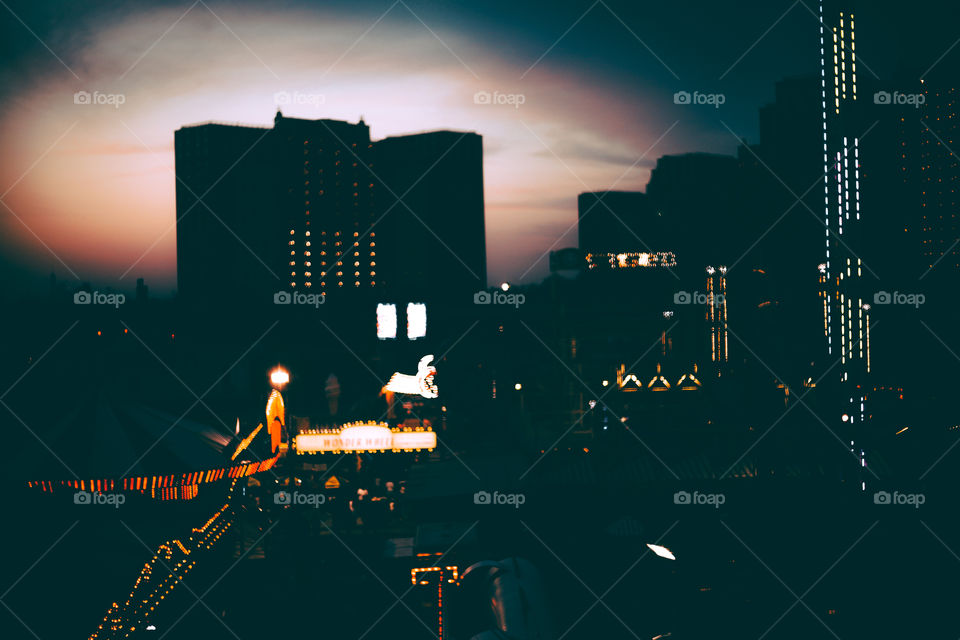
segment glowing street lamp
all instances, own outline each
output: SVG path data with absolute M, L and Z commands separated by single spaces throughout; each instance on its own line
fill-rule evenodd
M 277 367 L 270 372 L 270 381 L 272 386 L 277 389 L 281 389 L 289 382 L 290 378 L 288 371 L 281 367 Z
M 500 287 L 504 292 L 508 291 L 510 287 L 509 283 L 505 282 L 503 282 L 500 286 Z

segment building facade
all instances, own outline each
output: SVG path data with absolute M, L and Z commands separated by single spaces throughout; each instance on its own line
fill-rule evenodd
M 319 294 L 341 302 L 369 303 L 398 296 L 415 298 L 443 287 L 448 295 L 458 288 L 468 302 L 472 293 L 487 286 L 481 137 L 477 134 L 440 131 L 373 142 L 366 123 L 288 118 L 278 112 L 272 128 L 209 123 L 183 127 L 176 132 L 178 290 L 184 302 L 263 306 L 275 302 L 274 295 Z
M 835 390 L 837 405 L 828 423 L 849 436 L 850 449 L 859 458 L 861 467 L 866 466 L 867 428 L 866 390 L 870 368 L 870 307 L 864 282 L 864 266 L 859 256 L 862 250 L 866 212 L 861 211 L 860 186 L 861 175 L 857 82 L 857 64 L 854 15 L 843 3 L 822 0 L 820 7 L 821 65 L 821 101 L 823 124 L 825 259 L 820 268 L 820 279 L 823 284 L 824 316 L 828 366 L 839 360 L 838 368 L 827 373 Z

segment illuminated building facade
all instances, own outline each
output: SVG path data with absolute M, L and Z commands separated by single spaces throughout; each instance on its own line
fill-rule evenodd
M 395 298 L 417 300 L 440 290 L 446 297 L 461 289 L 465 296 L 487 286 L 481 137 L 477 134 L 445 131 L 394 137 L 372 143 L 367 124 L 325 119 L 313 120 L 285 117 L 278 111 L 272 128 L 209 123 L 181 127 L 176 133 L 178 291 L 183 300 L 194 302 L 270 303 L 276 291 L 322 294 L 339 299 L 369 302 L 388 292 Z
M 356 124 L 333 120 L 308 120 L 284 117 L 278 111 L 272 133 L 273 168 L 277 177 L 276 191 L 283 196 L 281 209 L 278 213 L 284 224 L 282 272 L 285 288 L 328 293 L 344 290 L 369 290 L 377 285 L 377 232 L 372 228 L 376 220 L 375 192 L 376 180 L 371 171 L 371 144 L 368 127 L 362 120 Z
M 706 320 L 710 335 L 710 344 L 711 360 L 715 367 L 717 375 L 721 375 L 729 359 L 729 340 L 727 306 L 727 266 L 721 266 L 717 267 L 709 266 L 705 269 L 707 274 L 706 293 Z
M 823 290 L 822 294 L 828 361 L 840 360 L 837 374 L 839 406 L 836 407 L 835 423 L 850 436 L 850 447 L 860 460 L 860 466 L 866 466 L 862 424 L 867 421 L 866 401 L 867 377 L 870 371 L 869 308 L 863 277 L 863 264 L 858 256 L 863 234 L 863 223 L 860 202 L 860 147 L 857 111 L 857 60 L 855 42 L 855 16 L 840 2 L 822 0 L 820 4 L 821 78 L 823 130 L 825 259 L 819 268 Z
M 939 267 L 954 270 L 960 269 L 960 161 L 950 149 L 956 142 L 960 123 L 958 119 L 958 92 L 955 87 L 934 81 L 922 84 L 925 101 L 920 105 L 922 125 L 919 130 L 919 171 L 916 178 L 919 182 L 921 207 L 919 234 L 925 268 Z

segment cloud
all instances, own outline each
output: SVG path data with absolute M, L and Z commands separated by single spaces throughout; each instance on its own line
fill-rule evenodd
M 23 74 L 22 85 L 10 88 L 17 105 L 0 113 L 0 185 L 11 185 L 24 174 L 6 199 L 33 232 L 8 219 L 5 223 L 18 242 L 48 257 L 34 233 L 83 278 L 93 273 L 114 285 L 135 260 L 142 260 L 127 279 L 144 272 L 160 279 L 159 288 L 169 289 L 175 279 L 175 215 L 172 138 L 174 130 L 186 124 L 209 120 L 271 124 L 279 91 L 313 97 L 284 107 L 285 115 L 357 120 L 362 114 L 376 138 L 429 129 L 472 130 L 484 135 L 489 265 L 491 280 L 515 278 L 576 220 L 575 194 L 611 185 L 670 126 L 658 98 L 644 98 L 606 81 L 541 61 L 536 74 L 520 79 L 529 61 L 516 61 L 486 47 L 481 37 L 436 26 L 433 33 L 398 9 L 367 32 L 374 20 L 314 9 L 271 11 L 212 5 L 219 19 L 198 5 L 181 19 L 183 8 L 132 12 L 117 20 L 87 20 L 88 32 L 75 36 L 76 49 L 63 52 L 64 61 L 82 78 L 79 82 L 61 68 L 40 75 Z M 643 186 L 651 160 L 663 152 L 684 147 L 679 136 L 668 138 L 629 174 L 619 188 Z M 477 103 L 478 91 L 523 97 L 522 103 Z M 75 104 L 76 91 L 115 97 L 100 104 Z

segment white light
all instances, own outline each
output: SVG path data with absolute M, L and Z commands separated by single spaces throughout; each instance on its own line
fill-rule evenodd
M 408 339 L 413 340 L 425 337 L 427 328 L 427 314 L 426 305 L 422 303 L 408 303 L 407 308 L 407 335 Z
M 419 361 L 417 373 L 413 375 L 396 372 L 391 377 L 384 389 L 392 392 L 415 395 L 420 395 L 427 398 L 438 398 L 438 389 L 433 380 L 437 369 L 429 364 L 433 359 L 433 355 L 426 355 Z
M 396 305 L 392 304 L 383 304 L 381 303 L 377 305 L 377 337 L 382 340 L 396 338 L 397 326 L 397 318 Z
M 290 379 L 289 373 L 281 367 L 278 367 L 270 372 L 270 381 L 273 386 L 279 388 L 287 384 Z
M 846 414 L 843 414 L 842 417 L 842 421 L 846 422 L 849 421 L 850 417 Z
M 522 384 L 520 383 L 516 383 L 514 386 L 515 390 L 520 391 L 522 388 Z
M 609 385 L 609 381 L 607 380 L 603 380 L 601 385 L 605 387 Z
M 500 286 L 500 287 L 504 292 L 508 291 L 510 287 L 509 283 L 505 282 L 503 282 Z
M 148 631 L 155 631 L 156 629 L 156 627 L 152 624 L 149 625 L 145 627 L 147 628 L 144 628 Z
M 647 543 L 646 546 L 657 555 L 664 558 L 672 560 L 676 559 L 674 555 L 670 550 L 665 547 L 658 545 Z

